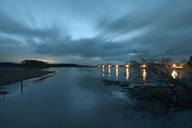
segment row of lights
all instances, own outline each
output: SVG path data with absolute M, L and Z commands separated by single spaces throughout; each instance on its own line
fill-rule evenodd
M 177 66 L 175 63 L 174 65 L 173 63 L 172 68 L 184 68 L 181 66 Z M 147 66 L 148 65 L 145 64 L 141 65 L 141 68 L 146 68 Z M 99 65 L 96 67 L 103 67 L 101 68 L 107 67 L 104 65 Z M 125 64 L 124 67 L 128 68 L 131 67 L 127 64 Z M 121 67 L 119 65 L 115 65 L 116 69 L 117 68 Z M 108 69 L 109 68 L 113 67 L 109 64 L 108 66 L 107 64 Z
M 175 68 L 184 68 L 182 66 L 178 66 L 175 64 L 173 64 L 172 67 Z
M 97 66 L 98 67 L 102 67 L 103 68 L 107 66 L 103 65 L 99 66 L 101 65 Z M 127 67 L 125 68 L 129 68 L 129 65 L 127 64 L 123 66 Z M 109 68 L 113 67 L 111 65 L 107 65 L 108 69 Z M 116 68 L 119 68 L 119 65 L 115 65 Z

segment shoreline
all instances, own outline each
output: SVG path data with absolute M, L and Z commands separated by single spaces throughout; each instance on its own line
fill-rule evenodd
M 47 75 L 53 73 L 55 73 L 55 71 L 47 71 L 40 69 L 14 69 L 6 68 L 4 69 L 0 69 L 0 87 L 3 86 L 9 86 L 10 84 L 20 82 L 28 79 L 41 77 L 42 76 Z

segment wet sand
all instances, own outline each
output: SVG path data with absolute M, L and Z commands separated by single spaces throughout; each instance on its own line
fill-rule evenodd
M 0 86 L 4 85 L 8 85 L 12 83 L 21 82 L 21 81 L 33 78 L 39 77 L 52 73 L 54 73 L 54 71 L 47 71 L 39 69 L 10 69 L 8 69 L 4 68 L 0 69 Z

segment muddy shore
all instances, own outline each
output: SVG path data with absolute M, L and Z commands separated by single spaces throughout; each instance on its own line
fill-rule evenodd
M 18 82 L 22 82 L 21 81 L 29 79 L 34 78 L 40 77 L 51 73 L 54 73 L 54 71 L 47 71 L 39 69 L 11 69 L 4 68 L 0 69 L 0 86 L 7 85 Z

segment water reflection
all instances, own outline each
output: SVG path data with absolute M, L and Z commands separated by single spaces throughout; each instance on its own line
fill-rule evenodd
M 116 67 L 116 80 L 118 80 L 118 76 L 119 72 L 118 71 L 118 67 Z
M 23 92 L 23 81 L 21 81 L 21 87 L 20 94 L 24 93 Z
M 129 70 L 130 69 L 126 68 L 126 80 L 128 80 L 129 76 Z
M 2 91 L 0 87 L 0 102 L 2 98 L 3 103 L 5 100 L 5 95 L 9 93 L 7 91 L 3 89 L 2 88 Z M 1 98 L 1 96 L 2 96 L 2 97 Z
M 176 78 L 178 74 L 177 73 L 174 69 L 173 72 L 171 74 L 174 80 Z
M 102 70 L 103 78 L 105 76 L 104 72 L 105 70 L 103 66 Z
M 116 77 L 118 77 L 118 68 L 116 68 Z
M 146 80 L 147 74 L 146 69 L 142 69 L 142 76 L 144 82 Z
M 119 67 L 117 64 L 116 66 L 112 68 L 110 67 L 106 67 L 108 68 L 104 67 L 101 69 L 102 74 L 101 72 L 102 77 L 106 77 L 104 76 L 108 75 L 106 76 L 112 78 L 117 81 L 118 80 L 123 78 L 123 80 L 124 78 L 127 82 L 130 76 L 130 71 L 129 70 L 131 69 L 127 68 L 119 68 Z M 104 73 L 108 72 L 107 73 L 107 74 Z
M 111 75 L 111 68 L 109 66 L 108 71 L 109 78 Z

